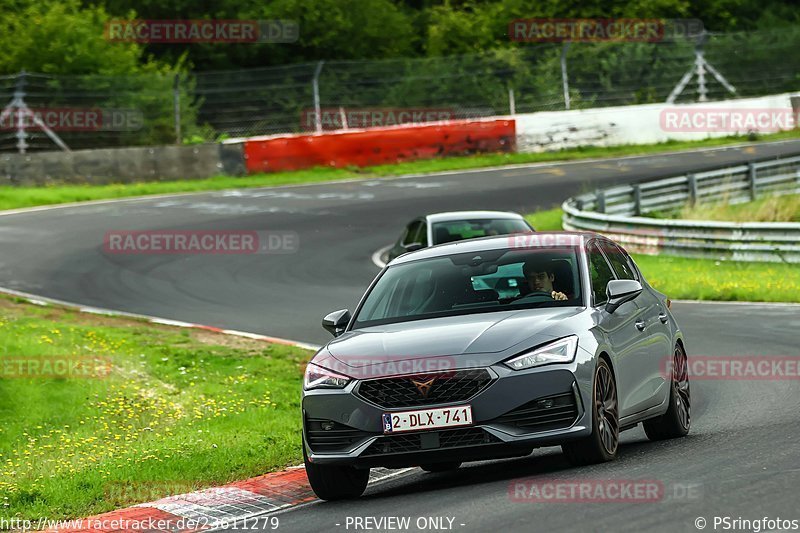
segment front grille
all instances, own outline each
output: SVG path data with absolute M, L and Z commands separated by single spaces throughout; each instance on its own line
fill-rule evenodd
M 491 382 L 491 376 L 486 369 L 468 369 L 448 372 L 423 374 L 412 376 L 393 377 L 368 380 L 361 383 L 357 392 L 362 398 L 384 408 L 414 407 L 445 403 L 465 401 L 477 394 Z M 427 395 L 422 394 L 419 386 L 413 382 L 425 384 L 430 382 L 430 386 L 427 390 Z
M 309 447 L 315 452 L 344 452 L 349 450 L 357 443 L 371 436 L 372 434 L 335 422 L 327 420 L 311 419 L 306 419 L 306 433 Z
M 367 449 L 361 456 L 370 456 L 414 452 L 429 450 L 458 448 L 488 444 L 500 442 L 497 438 L 480 428 L 467 428 L 463 429 L 444 430 L 436 432 L 431 432 L 385 436 L 378 439 L 372 444 Z
M 578 416 L 578 408 L 574 393 L 570 392 L 538 399 L 527 403 L 494 420 L 493 423 L 509 425 L 528 432 L 537 432 L 568 428 L 574 423 Z

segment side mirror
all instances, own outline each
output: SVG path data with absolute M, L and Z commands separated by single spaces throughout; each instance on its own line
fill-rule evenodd
M 632 280 L 612 280 L 607 283 L 606 293 L 608 300 L 606 306 L 606 310 L 610 313 L 615 312 L 621 305 L 638 297 L 643 291 L 642 285 L 638 281 Z
M 403 245 L 403 249 L 407 252 L 411 252 L 424 248 L 423 244 L 418 242 L 412 242 L 414 243 L 410 243 L 407 245 Z
M 351 318 L 350 310 L 345 309 L 333 312 L 325 316 L 322 321 L 322 327 L 335 337 L 340 336 L 344 331 Z

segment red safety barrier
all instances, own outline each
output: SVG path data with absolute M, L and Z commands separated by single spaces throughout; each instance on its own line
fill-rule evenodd
M 301 134 L 246 141 L 244 147 L 247 170 L 252 173 L 302 169 L 318 166 L 344 167 L 349 166 L 367 166 L 440 156 L 486 152 L 514 152 L 516 145 L 515 120 L 462 121 L 431 125 L 418 125 L 321 134 Z

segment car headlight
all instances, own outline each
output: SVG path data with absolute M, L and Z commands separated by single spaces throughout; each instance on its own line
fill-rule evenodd
M 344 388 L 351 380 L 351 378 L 316 365 L 310 362 L 306 367 L 304 377 L 304 389 L 309 390 L 317 388 Z
M 547 364 L 556 363 L 568 363 L 573 361 L 577 350 L 578 341 L 578 337 L 573 335 L 537 348 L 531 351 L 515 357 L 505 362 L 505 364 L 514 370 L 521 370 Z

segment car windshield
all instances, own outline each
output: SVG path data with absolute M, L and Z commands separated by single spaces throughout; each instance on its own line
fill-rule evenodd
M 494 250 L 466 253 L 421 260 L 389 267 L 369 293 L 354 322 L 356 328 L 397 322 L 476 313 L 541 307 L 582 306 L 581 287 L 577 256 L 573 247 L 556 250 Z
M 498 235 L 503 235 L 520 232 L 527 232 L 532 231 L 523 219 L 471 219 L 440 222 L 432 224 L 433 244 L 440 244 L 474 238 Z

